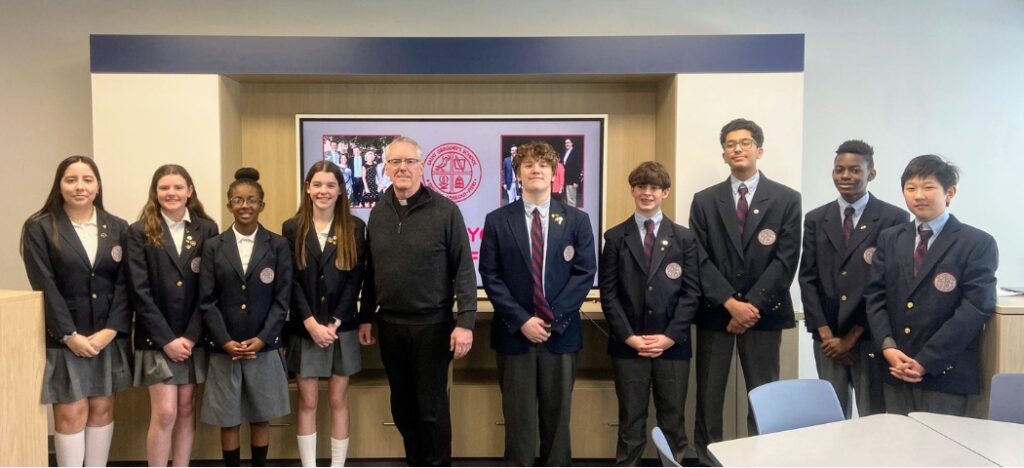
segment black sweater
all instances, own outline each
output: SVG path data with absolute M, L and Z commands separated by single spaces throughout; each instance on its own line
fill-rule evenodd
M 476 313 L 476 277 L 468 236 L 463 218 L 456 204 L 423 186 L 409 201 L 407 212 L 400 219 L 393 190 L 389 188 L 372 210 L 367 227 L 367 261 L 360 313 L 380 313 L 380 318 L 391 323 L 408 324 L 424 324 L 439 323 L 450 320 L 454 301 L 458 298 L 458 308 L 455 319 L 458 327 L 473 329 Z

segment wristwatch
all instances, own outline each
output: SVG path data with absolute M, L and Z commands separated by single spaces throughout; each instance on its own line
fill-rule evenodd
M 77 336 L 77 331 L 73 331 L 71 334 L 65 335 L 60 340 L 62 344 L 66 344 L 66 342 L 70 339 L 75 336 Z

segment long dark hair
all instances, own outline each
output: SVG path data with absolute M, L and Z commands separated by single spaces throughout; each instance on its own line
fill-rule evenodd
M 49 215 L 52 229 L 51 243 L 56 250 L 60 250 L 58 239 L 57 218 L 63 209 L 64 201 L 61 189 L 61 181 L 69 166 L 76 163 L 84 163 L 90 167 L 97 181 L 97 192 L 93 202 L 93 206 L 103 211 L 102 188 L 102 182 L 98 167 L 92 159 L 86 156 L 74 155 L 65 159 L 57 166 L 50 191 L 42 207 L 30 216 L 22 228 L 20 242 L 20 249 L 23 257 L 26 240 L 26 232 L 28 224 Z
M 188 187 L 192 189 L 192 194 L 186 202 L 186 209 L 194 216 L 212 221 L 212 218 L 208 215 L 199 199 L 191 177 L 187 170 L 182 166 L 174 164 L 167 164 L 160 167 L 154 172 L 148 194 L 148 199 L 140 214 L 139 218 L 143 223 L 146 243 L 156 246 L 162 246 L 163 223 L 161 221 L 159 200 L 157 198 L 157 186 L 160 179 L 168 175 L 178 175 L 184 178 Z
M 335 266 L 340 270 L 351 270 L 357 263 L 357 252 L 354 229 L 355 221 L 351 213 L 343 176 L 339 167 L 332 162 L 324 160 L 315 163 L 309 170 L 304 180 L 303 189 L 308 188 L 314 175 L 318 173 L 325 172 L 334 175 L 339 185 L 339 192 L 334 211 L 334 222 L 332 233 L 337 244 Z M 294 242 L 294 260 L 299 270 L 305 270 L 307 263 L 307 256 L 305 239 L 313 228 L 313 204 L 308 194 L 304 194 L 299 207 L 293 218 L 296 222 L 296 236 Z

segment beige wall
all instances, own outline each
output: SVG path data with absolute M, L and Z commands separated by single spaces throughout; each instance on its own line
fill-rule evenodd
M 222 184 L 222 151 L 229 156 L 238 154 L 238 127 L 237 106 L 231 107 L 238 95 L 217 75 L 95 74 L 92 78 L 93 114 L 93 137 L 95 157 L 105 180 L 104 197 L 107 210 L 133 222 L 137 219 L 146 198 L 152 174 L 157 167 L 170 163 L 182 165 L 188 170 L 208 214 L 219 221 L 226 202 Z

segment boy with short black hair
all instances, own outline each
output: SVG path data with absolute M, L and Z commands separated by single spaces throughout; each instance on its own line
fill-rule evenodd
M 690 326 L 696 313 L 699 294 L 698 245 L 695 234 L 662 215 L 661 204 L 669 195 L 671 177 L 660 163 L 649 161 L 639 165 L 629 175 L 630 192 L 636 207 L 634 214 L 604 234 L 605 243 L 599 264 L 599 277 L 602 307 L 610 329 L 608 350 L 612 357 L 619 408 L 619 421 L 616 466 L 638 466 L 646 444 L 648 403 L 653 391 L 658 426 L 663 430 L 677 464 L 681 463 L 687 442 L 684 425 L 684 406 L 686 399 L 691 353 Z
M 903 414 L 919 411 L 958 415 L 965 415 L 967 397 L 980 391 L 979 335 L 994 311 L 996 299 L 995 271 L 998 265 L 998 249 L 995 241 L 989 234 L 961 222 L 945 210 L 957 192 L 958 168 L 936 155 L 922 155 L 911 160 L 901 178 L 904 198 L 915 219 L 911 222 L 881 232 L 872 267 L 871 281 L 865 292 L 867 312 L 873 338 L 890 366 L 890 376 L 884 385 L 887 412 Z
M 868 329 L 863 293 L 870 276 L 871 265 L 880 231 L 908 221 L 908 213 L 875 197 L 867 191 L 868 183 L 876 177 L 872 147 L 861 140 L 848 140 L 836 150 L 831 177 L 839 193 L 839 198 L 807 213 L 805 217 L 803 247 L 799 279 L 807 328 L 816 343 L 814 356 L 819 377 L 832 383 L 846 417 L 851 417 L 853 402 L 851 391 L 855 393 L 858 414 L 862 416 L 885 412 L 882 390 L 883 366 L 881 356 L 876 355 Z

